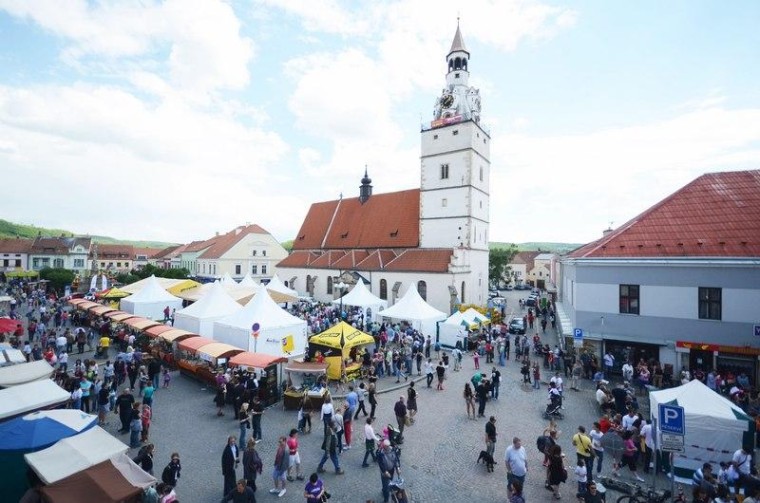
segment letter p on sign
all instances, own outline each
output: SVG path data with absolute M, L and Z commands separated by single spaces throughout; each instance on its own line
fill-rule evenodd
M 678 435 L 685 435 L 685 415 L 683 407 L 673 405 L 659 404 L 658 409 L 659 415 L 660 430 L 662 433 L 666 433 Z

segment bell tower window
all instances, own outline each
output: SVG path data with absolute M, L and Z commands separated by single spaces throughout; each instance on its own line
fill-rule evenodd
M 443 179 L 448 179 L 449 177 L 449 164 L 441 164 L 440 169 L 440 178 Z

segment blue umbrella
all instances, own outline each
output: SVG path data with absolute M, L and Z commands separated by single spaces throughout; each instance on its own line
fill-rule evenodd
M 97 416 L 84 413 L 78 410 L 64 409 L 53 409 L 55 410 L 38 411 L 0 424 L 0 450 L 38 450 L 49 446 L 64 438 L 71 437 L 96 425 Z

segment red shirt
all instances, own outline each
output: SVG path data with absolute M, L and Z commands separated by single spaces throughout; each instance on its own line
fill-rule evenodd
M 600 430 L 602 434 L 607 433 L 610 427 L 610 423 L 608 419 L 606 417 L 602 417 L 599 422 L 600 426 Z
M 298 441 L 296 437 L 289 437 L 286 441 L 287 446 L 289 450 L 290 455 L 294 455 L 297 453 L 298 447 Z

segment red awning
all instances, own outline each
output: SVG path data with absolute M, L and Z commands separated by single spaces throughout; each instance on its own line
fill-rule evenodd
M 287 358 L 279 357 L 261 353 L 243 352 L 230 358 L 229 362 L 229 366 L 233 367 L 242 366 L 251 367 L 259 369 L 262 369 L 274 364 L 287 362 Z

